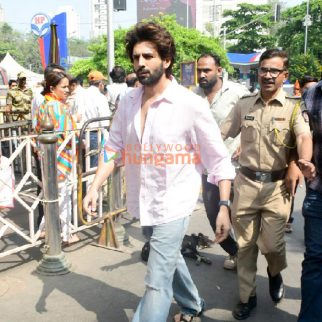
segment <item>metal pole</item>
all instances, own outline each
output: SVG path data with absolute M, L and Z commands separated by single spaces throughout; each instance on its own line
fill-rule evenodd
M 213 9 L 214 7 L 213 12 L 213 35 L 215 38 L 216 23 L 216 0 L 214 0 L 213 3 Z
M 188 30 L 189 26 L 189 0 L 186 0 L 186 27 Z
M 308 34 L 309 18 L 309 0 L 307 0 L 307 12 L 305 18 L 305 37 L 304 50 L 304 54 L 308 53 L 307 52 L 307 44 Z
M 53 131 L 53 125 L 47 115 L 42 123 L 42 134 L 37 138 L 41 144 L 41 150 L 43 158 L 42 169 L 43 167 L 43 182 L 44 198 L 45 202 L 44 206 L 45 224 L 45 228 L 46 236 L 44 249 L 45 251 L 42 260 L 37 268 L 37 273 L 44 275 L 61 275 L 69 273 L 71 265 L 67 263 L 65 256 L 61 249 L 61 229 L 60 225 L 58 193 L 57 168 L 56 146 L 57 138 Z
M 226 49 L 226 28 L 225 26 L 223 32 L 224 30 L 223 38 L 224 36 L 224 41 L 223 46 L 225 51 Z
M 107 52 L 108 60 L 108 73 L 113 69 L 114 65 L 114 40 L 113 21 L 113 11 L 114 9 L 113 4 L 113 0 L 108 0 L 107 17 L 107 48 L 108 54 Z M 112 83 L 112 81 L 109 77 L 109 82 Z

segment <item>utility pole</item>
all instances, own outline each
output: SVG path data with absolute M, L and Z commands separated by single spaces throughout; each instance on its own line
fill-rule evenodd
M 310 15 L 309 14 L 309 0 L 307 0 L 307 9 L 306 16 L 304 18 L 303 22 L 303 26 L 305 26 L 305 33 L 304 50 L 304 54 L 308 53 L 307 52 L 308 34 L 308 27 L 312 25 L 312 20 Z
M 108 69 L 108 73 L 113 69 L 114 65 L 114 40 L 113 21 L 113 10 L 114 12 L 113 0 L 108 0 L 107 17 L 107 45 Z M 109 77 L 109 82 L 111 83 L 112 81 Z
M 186 0 L 186 27 L 188 30 L 189 26 L 189 0 Z
M 226 49 L 226 29 L 228 28 L 224 27 L 223 30 L 223 45 L 225 51 Z

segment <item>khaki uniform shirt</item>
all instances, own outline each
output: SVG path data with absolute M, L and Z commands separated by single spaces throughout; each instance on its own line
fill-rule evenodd
M 28 88 L 24 89 L 17 88 L 15 89 L 9 90 L 6 101 L 7 105 L 12 105 L 12 112 L 18 113 L 22 113 L 27 114 L 31 112 L 31 104 L 33 95 L 32 90 Z
M 303 118 L 299 108 L 297 112 L 293 124 L 293 130 L 291 130 L 290 120 L 296 103 L 300 101 L 300 97 L 294 97 L 288 96 L 281 88 L 275 98 L 266 103 L 262 99 L 260 93 L 249 95 L 241 98 L 220 128 L 224 140 L 228 137 L 235 137 L 241 132 L 241 154 L 239 160 L 240 165 L 256 171 L 263 171 L 268 172 L 285 169 L 289 161 L 290 148 L 295 146 L 296 142 L 296 137 L 304 132 L 310 134 L 310 128 Z

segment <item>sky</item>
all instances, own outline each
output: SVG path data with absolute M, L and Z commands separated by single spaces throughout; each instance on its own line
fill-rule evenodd
M 5 11 L 5 19 L 13 28 L 23 32 L 29 32 L 31 29 L 30 25 L 31 23 L 31 18 L 37 13 L 45 13 L 51 17 L 58 13 L 57 10 L 60 6 L 72 5 L 75 11 L 80 17 L 80 30 L 81 38 L 89 39 L 90 23 L 90 0 L 0 0 L 0 4 Z M 127 0 L 127 11 L 114 12 L 113 17 L 113 22 L 114 28 L 119 28 L 117 26 L 128 27 L 136 23 L 136 0 Z
M 50 16 L 53 16 L 58 13 L 57 10 L 59 6 L 69 5 L 73 6 L 75 11 L 80 15 L 80 30 L 81 38 L 87 39 L 89 38 L 90 24 L 90 0 L 0 0 L 0 4 L 5 11 L 5 19 L 13 28 L 23 32 L 29 32 L 30 28 L 31 18 L 37 13 L 44 13 Z M 118 28 L 118 26 L 124 27 L 128 27 L 136 23 L 137 16 L 136 15 L 136 0 L 127 0 L 127 10 L 122 12 L 114 12 L 113 17 L 113 22 L 114 28 Z M 283 2 L 289 7 L 296 5 L 305 1 L 306 0 L 284 0 Z M 257 2 L 254 0 L 254 4 Z

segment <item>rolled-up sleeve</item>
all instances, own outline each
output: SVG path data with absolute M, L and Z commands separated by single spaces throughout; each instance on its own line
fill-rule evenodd
M 218 127 L 212 116 L 209 108 L 206 103 L 203 102 L 199 107 L 196 113 L 194 124 L 194 129 L 196 137 L 196 143 L 200 148 L 200 155 L 203 166 L 207 169 L 209 182 L 218 185 L 218 182 L 222 180 L 233 180 L 235 176 L 235 170 L 231 163 L 229 152 L 225 146 Z
M 122 122 L 123 124 L 122 117 L 122 111 L 124 107 L 120 106 L 116 112 L 113 118 L 111 127 L 106 141 L 104 144 L 104 162 L 108 162 L 110 160 L 114 160 L 118 161 L 121 159 L 124 145 L 123 146 L 122 129 Z

